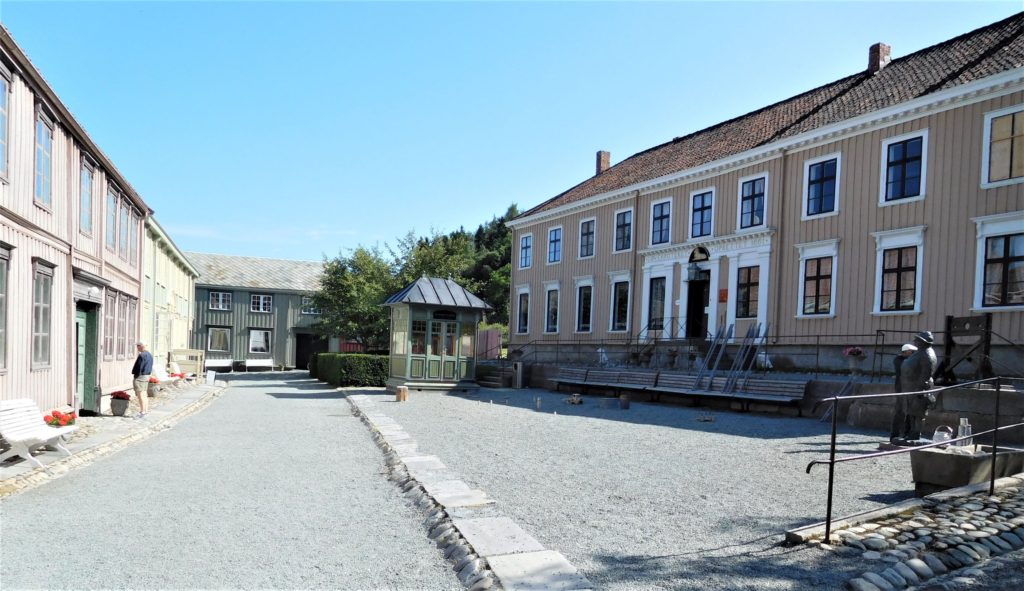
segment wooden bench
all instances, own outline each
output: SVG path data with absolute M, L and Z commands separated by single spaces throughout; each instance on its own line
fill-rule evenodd
M 244 361 L 246 371 L 248 372 L 251 368 L 264 368 L 268 369 L 272 371 L 274 368 L 274 360 L 269 358 L 265 359 L 248 359 Z
M 233 366 L 233 359 L 211 359 L 207 358 L 204 365 L 206 370 L 226 371 L 230 371 Z
M 150 376 L 151 380 L 154 378 L 158 380 L 155 384 L 160 387 L 171 386 L 177 387 L 182 380 L 183 379 L 170 376 L 166 370 L 167 369 L 162 368 L 154 368 L 153 372 Z M 152 380 L 150 384 L 153 384 Z
M 62 437 L 76 430 L 78 426 L 50 427 L 43 419 L 43 414 L 32 399 L 0 400 L 0 435 L 12 448 L 0 456 L 0 462 L 14 456 L 19 456 L 40 468 L 46 469 L 44 465 L 32 456 L 32 451 L 42 446 L 55 447 L 69 456 L 73 454 L 63 445 Z
M 655 388 L 659 374 L 659 372 L 643 371 L 620 371 L 617 377 L 617 388 L 638 391 L 646 391 Z
M 559 373 L 553 381 L 555 384 L 555 390 L 559 391 L 561 385 L 564 384 L 572 386 L 585 386 L 588 370 L 584 368 L 572 368 L 564 367 L 559 369 Z

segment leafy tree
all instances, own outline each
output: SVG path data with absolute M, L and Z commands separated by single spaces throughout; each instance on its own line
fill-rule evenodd
M 318 333 L 327 336 L 336 336 L 361 343 L 368 349 L 381 349 L 387 347 L 390 318 L 390 309 L 381 305 L 387 297 L 399 289 L 392 267 L 377 248 L 368 248 L 360 246 L 348 256 L 341 256 L 325 261 L 320 290 L 312 295 L 314 305 L 321 310 L 321 314 L 314 326 Z

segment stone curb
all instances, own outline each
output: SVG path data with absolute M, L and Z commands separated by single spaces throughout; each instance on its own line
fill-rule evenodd
M 942 502 L 957 498 L 973 495 L 988 490 L 989 482 L 983 482 L 941 491 L 919 498 L 910 499 L 885 507 L 871 510 L 832 520 L 832 531 L 844 529 L 866 522 L 886 518 L 916 510 L 924 506 L 927 501 Z M 784 540 L 788 544 L 800 544 L 815 541 L 824 537 L 825 522 L 821 522 L 786 531 Z M 1024 486 L 1024 473 L 995 480 L 995 491 L 1012 486 L 1017 487 Z
M 11 477 L 0 482 L 0 500 L 45 483 L 60 477 L 74 469 L 87 465 L 98 459 L 120 450 L 132 444 L 146 439 L 164 430 L 169 429 L 186 417 L 210 405 L 215 398 L 219 398 L 228 387 L 221 382 L 216 389 L 211 390 L 195 401 L 180 409 L 175 413 L 157 422 L 113 440 L 77 451 L 70 456 L 60 458 L 42 468 L 36 468 L 30 472 Z

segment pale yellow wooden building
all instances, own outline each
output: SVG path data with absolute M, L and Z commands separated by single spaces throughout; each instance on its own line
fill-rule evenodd
M 142 311 L 140 321 L 140 340 L 146 343 L 154 358 L 154 367 L 166 367 L 170 360 L 168 354 L 175 350 L 186 349 L 190 346 L 194 314 L 195 283 L 198 272 L 153 216 L 146 219 L 143 255 Z

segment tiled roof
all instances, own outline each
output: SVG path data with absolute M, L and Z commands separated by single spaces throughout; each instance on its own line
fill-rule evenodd
M 892 61 L 876 73 L 861 72 L 780 102 L 635 154 L 603 172 L 521 214 L 519 218 L 699 166 L 825 126 L 889 107 L 936 92 L 1024 66 L 1024 11 L 998 22 Z
M 324 263 L 317 261 L 299 261 L 190 252 L 183 253 L 200 273 L 196 283 L 203 286 L 238 287 L 309 292 L 318 290 Z
M 403 303 L 424 304 L 457 308 L 489 310 L 490 306 L 452 280 L 448 279 L 422 277 L 390 297 L 383 303 L 387 305 Z

